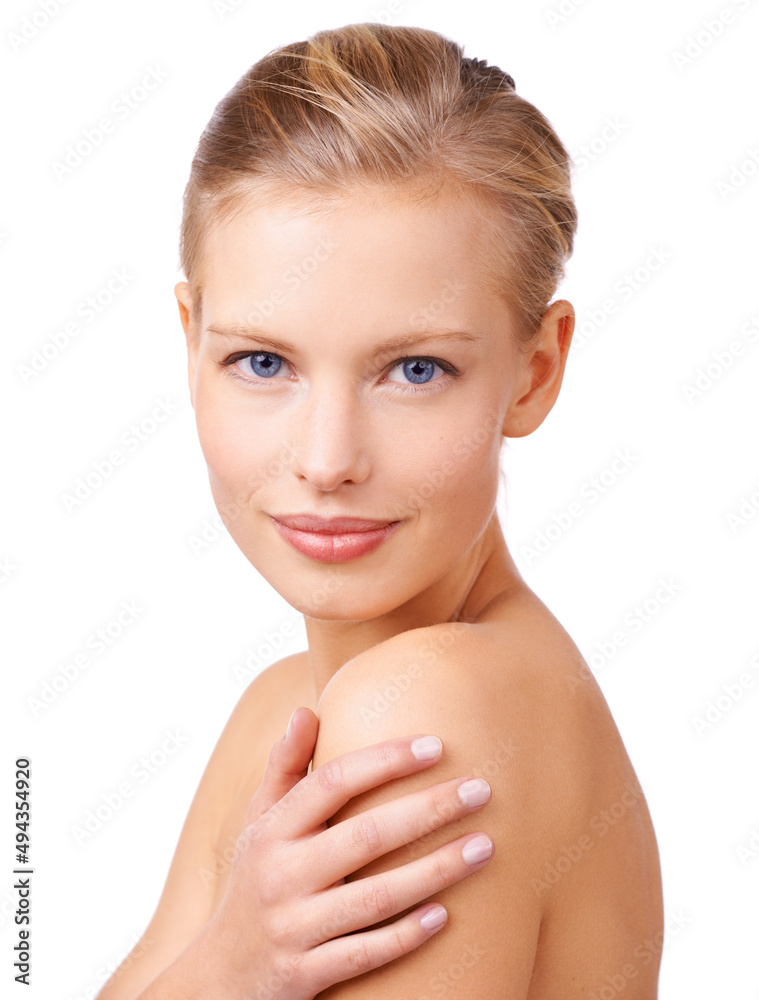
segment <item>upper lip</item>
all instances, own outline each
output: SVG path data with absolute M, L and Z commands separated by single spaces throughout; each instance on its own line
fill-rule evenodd
M 335 534 L 346 532 L 361 532 L 384 527 L 394 522 L 387 520 L 373 520 L 351 517 L 327 517 L 305 513 L 286 515 L 273 515 L 277 521 L 297 530 L 320 532 Z

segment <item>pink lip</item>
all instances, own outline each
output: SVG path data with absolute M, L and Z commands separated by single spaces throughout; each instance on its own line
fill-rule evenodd
M 393 522 L 385 520 L 375 520 L 347 517 L 326 517 L 310 514 L 294 514 L 292 515 L 279 515 L 274 518 L 289 527 L 300 531 L 321 532 L 335 534 L 366 531 L 384 527 Z
M 381 545 L 400 525 L 401 521 L 387 522 L 353 518 L 327 518 L 303 514 L 278 517 L 272 516 L 272 521 L 282 537 L 300 552 L 318 561 L 334 563 L 345 562 L 369 553 Z

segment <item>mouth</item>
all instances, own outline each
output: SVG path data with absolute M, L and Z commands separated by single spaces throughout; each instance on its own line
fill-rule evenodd
M 394 522 L 387 520 L 379 520 L 348 517 L 327 517 L 311 514 L 295 514 L 291 515 L 277 515 L 275 519 L 291 528 L 301 531 L 317 532 L 331 534 L 338 534 L 360 532 L 382 528 Z
M 358 558 L 375 550 L 401 525 L 402 521 L 381 521 L 356 518 L 326 518 L 313 515 L 299 514 L 295 515 L 270 516 L 280 535 L 296 550 L 316 561 L 330 563 L 346 562 Z

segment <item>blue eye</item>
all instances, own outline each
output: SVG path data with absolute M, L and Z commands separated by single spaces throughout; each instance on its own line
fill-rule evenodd
M 382 383 L 393 391 L 419 394 L 444 388 L 460 374 L 451 363 L 428 357 L 404 357 L 397 360 L 390 368 L 390 372 L 401 369 L 406 382 L 388 379 Z M 276 379 L 277 375 L 285 375 L 288 362 L 278 354 L 268 351 L 249 351 L 231 355 L 219 363 L 222 368 L 229 368 L 229 376 L 248 386 L 254 387 L 257 381 L 274 380 L 287 381 L 287 377 Z M 445 377 L 433 378 L 436 368 L 443 372 Z M 243 362 L 247 362 L 248 372 L 243 366 Z
M 454 366 L 444 360 L 427 357 L 406 357 L 398 360 L 390 370 L 400 369 L 408 382 L 388 380 L 388 385 L 393 392 L 400 392 L 421 394 L 435 392 L 444 388 L 460 375 Z M 433 377 L 436 368 L 443 373 L 443 377 Z
M 280 355 L 270 351 L 250 351 L 232 354 L 219 363 L 220 367 L 229 369 L 228 373 L 230 377 L 246 385 L 254 385 L 258 380 L 283 381 L 281 376 L 286 374 L 286 369 L 282 366 L 288 364 Z
M 271 377 L 277 373 L 281 367 L 282 359 L 277 355 L 270 352 L 260 352 L 250 354 L 245 357 L 237 360 L 249 360 L 252 370 L 255 375 L 263 378 L 267 378 Z
M 417 358 L 419 359 L 407 359 L 401 365 L 395 367 L 401 367 L 405 376 L 412 382 L 417 383 L 424 383 L 431 379 L 435 367 L 435 363 L 428 359 Z

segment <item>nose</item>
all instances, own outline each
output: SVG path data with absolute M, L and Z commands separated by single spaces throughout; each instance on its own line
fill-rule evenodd
M 368 477 L 370 469 L 365 422 L 354 391 L 332 384 L 319 387 L 313 385 L 299 406 L 290 429 L 291 439 L 295 444 L 293 470 L 295 475 L 306 480 L 317 490 L 326 492 L 333 491 L 342 484 L 348 482 L 359 484 Z

